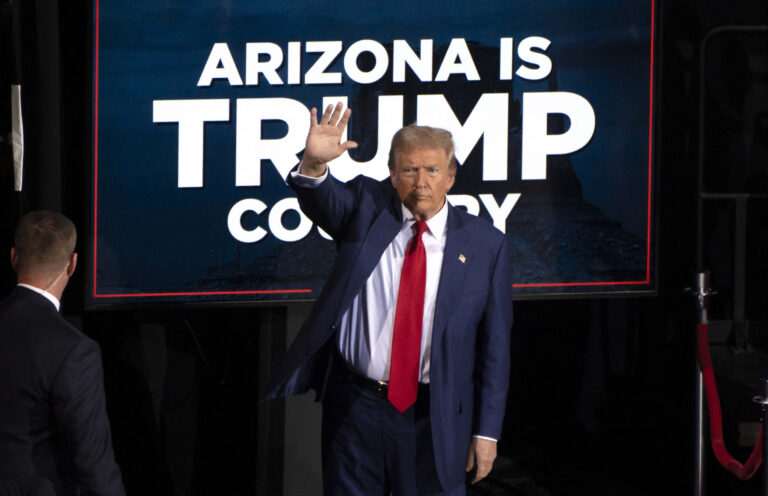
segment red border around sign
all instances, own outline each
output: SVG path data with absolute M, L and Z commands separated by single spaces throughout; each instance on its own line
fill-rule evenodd
M 257 290 L 243 291 L 181 292 L 110 294 L 97 294 L 97 230 L 98 208 L 98 130 L 99 88 L 99 0 L 95 0 L 94 46 L 94 143 L 93 221 L 93 298 L 129 298 L 175 296 L 209 296 L 232 295 L 293 294 L 305 294 L 312 293 L 312 289 Z M 650 263 L 651 251 L 652 189 L 653 104 L 654 90 L 655 7 L 655 0 L 651 0 L 650 68 L 649 83 L 648 161 L 646 248 L 646 273 L 645 280 L 639 281 L 627 281 L 547 283 L 514 284 L 513 288 L 560 287 L 612 286 L 625 285 L 646 285 L 650 283 L 651 267 Z
M 236 291 L 223 291 L 201 292 L 178 292 L 156 293 L 135 293 L 117 294 L 101 295 L 101 297 L 119 297 L 123 298 L 138 297 L 178 296 L 192 296 L 225 295 L 239 295 L 262 294 L 311 293 L 311 289 L 287 289 L 285 290 L 258 290 Z
M 96 294 L 97 254 L 97 230 L 98 188 L 98 136 L 99 84 L 99 11 L 99 0 L 95 1 L 95 9 L 94 42 L 95 47 L 94 60 L 94 126 L 93 130 L 94 136 L 94 165 L 93 202 L 93 264 L 92 268 L 93 274 L 93 279 L 92 286 L 94 298 L 99 296 Z
M 651 34 L 649 87 L 649 116 L 648 139 L 648 173 L 647 196 L 647 245 L 646 268 L 646 277 L 645 282 L 647 285 L 650 281 L 651 233 L 652 209 L 652 164 L 653 130 L 653 109 L 654 87 L 654 58 L 655 36 L 655 0 L 651 1 Z

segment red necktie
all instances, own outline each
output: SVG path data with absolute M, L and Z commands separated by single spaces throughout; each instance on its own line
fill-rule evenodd
M 415 224 L 417 232 L 410 241 L 405 254 L 402 268 L 396 309 L 391 352 L 390 378 L 388 389 L 388 399 L 401 414 L 416 401 L 417 394 L 419 365 L 423 320 L 423 314 L 426 280 L 426 252 L 420 236 L 428 229 L 426 223 L 418 220 Z

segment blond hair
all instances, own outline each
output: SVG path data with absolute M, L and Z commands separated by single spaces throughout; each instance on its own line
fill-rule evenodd
M 419 126 L 415 124 L 411 124 L 400 129 L 393 137 L 390 149 L 388 165 L 390 169 L 394 169 L 397 156 L 400 152 L 422 148 L 439 149 L 444 151 L 449 159 L 448 166 L 450 170 L 455 170 L 457 166 L 454 154 L 454 144 L 451 133 L 447 130 L 428 126 Z

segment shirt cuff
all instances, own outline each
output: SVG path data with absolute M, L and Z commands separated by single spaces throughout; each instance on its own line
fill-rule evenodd
M 482 439 L 494 442 L 498 442 L 498 440 L 493 438 L 479 435 L 473 435 L 473 438 Z
M 318 177 L 313 177 L 304 175 L 300 173 L 301 165 L 297 170 L 290 173 L 291 178 L 296 185 L 302 187 L 312 189 L 319 187 L 328 176 L 329 172 L 327 166 L 325 172 L 322 176 Z

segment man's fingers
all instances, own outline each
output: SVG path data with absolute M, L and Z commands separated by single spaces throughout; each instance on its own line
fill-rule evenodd
M 470 472 L 474 467 L 474 463 L 475 455 L 474 449 L 471 448 L 469 452 L 468 459 L 467 458 L 466 472 Z
M 343 126 L 341 126 L 341 118 L 343 121 L 342 114 L 342 110 L 343 106 L 342 102 L 338 102 L 333 110 L 333 112 L 330 117 L 329 124 L 333 125 L 340 126 L 343 131 Z M 346 114 L 346 112 L 343 113 Z
M 490 472 L 492 467 L 492 459 L 491 461 L 478 458 L 477 467 L 477 471 L 476 469 L 475 475 L 472 482 L 473 484 L 481 480 L 487 476 Z
M 350 149 L 356 148 L 358 146 L 357 142 L 353 141 L 347 141 L 341 144 L 341 145 L 344 149 L 346 151 Z
M 341 132 L 343 132 L 346 127 L 350 117 L 351 113 L 351 109 L 347 108 L 342 115 L 341 119 L 339 121 L 338 126 Z
M 320 123 L 321 125 L 329 123 L 331 119 L 331 115 L 333 111 L 334 107 L 331 103 L 326 108 L 322 116 Z
M 472 484 L 476 483 L 487 476 L 490 472 L 497 454 L 497 447 L 495 441 L 479 438 L 473 438 L 470 446 L 469 459 L 470 462 L 476 460 L 477 467 L 473 477 Z M 470 463 L 468 463 L 468 472 L 471 468 Z
M 317 110 L 313 107 L 310 112 L 310 127 L 331 125 L 330 126 L 337 126 L 342 132 L 350 119 L 351 109 L 348 108 L 342 112 L 343 107 L 343 103 L 339 101 L 336 105 L 329 104 L 325 109 L 319 123 L 317 121 Z

